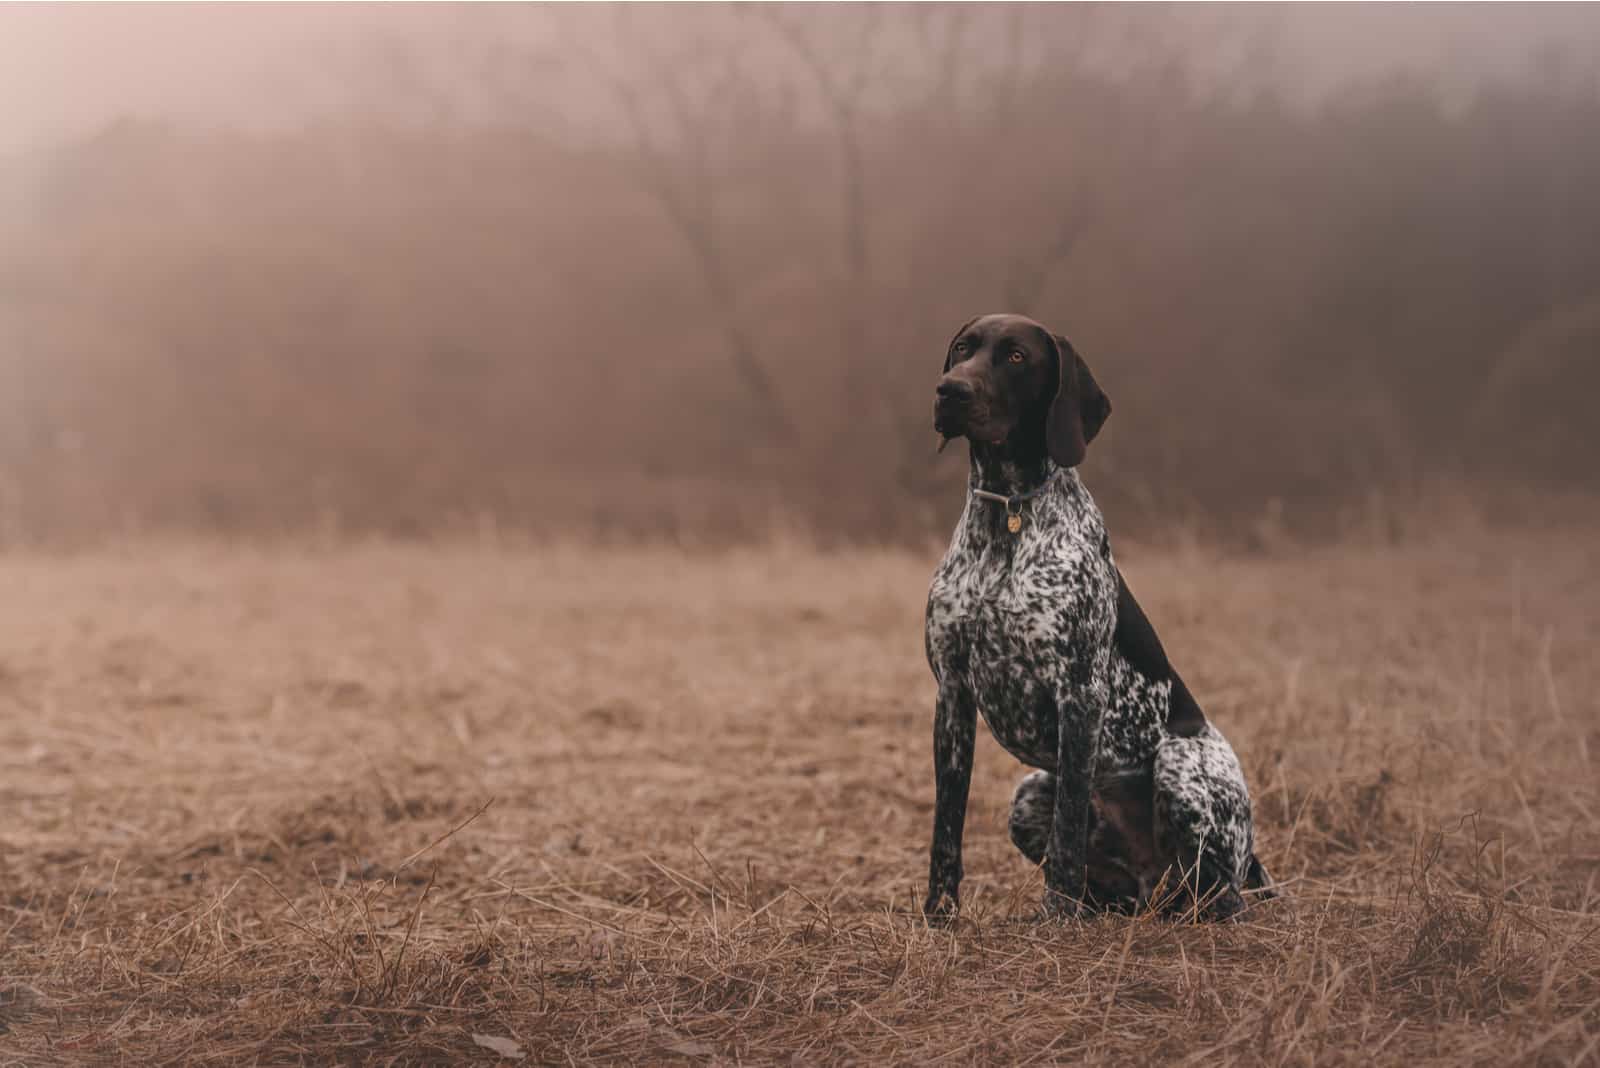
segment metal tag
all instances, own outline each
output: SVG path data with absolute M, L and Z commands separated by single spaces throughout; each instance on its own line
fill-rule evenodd
M 1022 528 L 1023 524 L 1021 515 L 1013 513 L 1007 516 L 1007 528 L 1010 533 L 1015 534 L 1019 533 Z

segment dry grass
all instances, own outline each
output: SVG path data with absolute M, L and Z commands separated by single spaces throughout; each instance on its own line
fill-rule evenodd
M 1593 1063 L 1600 1059 L 1600 667 L 1600 570 L 1594 536 L 1247 558 L 1124 550 L 1124 567 L 1202 701 L 1239 747 L 1258 798 L 1261 851 L 1294 900 L 1260 908 L 1241 926 L 1197 927 L 1145 918 L 1031 926 L 1040 881 L 1005 841 L 1004 808 L 1019 768 L 981 740 L 968 837 L 966 916 L 953 931 L 927 929 L 916 916 L 931 817 L 930 681 L 921 657 L 920 614 L 932 553 L 822 555 L 794 547 L 701 558 L 661 550 L 170 547 L 0 561 L 0 1062 L 33 1064 L 496 1061 L 895 1063 Z

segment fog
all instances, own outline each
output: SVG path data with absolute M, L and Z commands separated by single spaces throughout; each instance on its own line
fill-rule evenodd
M 9 4 L 0 15 L 0 152 L 70 139 L 122 115 L 162 116 L 200 123 L 288 127 L 319 117 L 338 118 L 384 109 L 381 97 L 364 93 L 373 74 L 361 68 L 404 58 L 465 99 L 475 94 L 472 60 L 497 47 L 560 46 L 562 21 L 583 21 L 591 38 L 604 38 L 606 15 L 575 15 L 534 7 L 344 4 L 39 4 Z M 1137 11 L 1095 5 L 1082 8 L 1064 20 L 1068 35 L 1074 23 L 1137 22 L 1146 33 L 1157 31 L 1195 74 L 1209 81 L 1271 87 L 1296 100 L 1315 100 L 1352 83 L 1402 74 L 1424 77 L 1456 96 L 1489 80 L 1525 76 L 1555 55 L 1588 69 L 1600 44 L 1600 17 L 1578 5 L 1266 5 L 1222 4 Z M 971 33 L 996 32 L 1009 16 L 998 10 L 970 11 Z M 1098 50 L 1116 52 L 1113 41 L 1099 41 Z
M 949 520 L 965 471 L 957 449 L 935 457 L 930 392 L 950 331 L 979 311 L 1021 310 L 1074 339 L 1117 406 L 1085 469 L 1116 530 L 1195 525 L 1232 537 L 1337 534 L 1445 496 L 1471 507 L 1592 494 L 1600 432 L 1590 414 L 1600 347 L 1600 11 L 1543 5 L 587 7 L 4 5 L 0 22 L 0 539 L 45 541 L 164 529 L 269 534 L 325 527 L 406 535 L 468 527 L 724 541 L 792 529 L 841 540 L 919 539 Z

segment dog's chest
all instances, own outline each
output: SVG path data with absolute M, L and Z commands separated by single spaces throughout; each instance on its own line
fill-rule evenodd
M 1054 767 L 1057 742 L 1057 702 L 1076 684 L 1074 674 L 1092 654 L 1091 645 L 1107 642 L 1113 619 L 1115 572 L 1100 542 L 1057 524 L 1006 542 L 958 536 L 935 577 L 930 593 L 927 624 L 928 653 L 936 672 L 957 671 L 997 740 L 1016 757 L 1035 766 Z

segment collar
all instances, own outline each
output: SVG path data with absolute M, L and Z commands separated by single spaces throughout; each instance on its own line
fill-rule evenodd
M 1047 479 L 1044 483 L 1025 493 L 1008 496 L 976 488 L 971 488 L 972 495 L 981 499 L 1007 505 L 1008 513 L 1019 510 L 1021 504 L 1038 496 L 1048 489 L 1050 480 Z
M 971 496 L 987 501 L 1005 505 L 1007 518 L 1007 528 L 1010 533 L 1017 534 L 1022 530 L 1022 505 L 1046 492 L 1054 480 L 1053 474 L 1029 492 L 1007 496 L 975 487 L 970 488 Z

